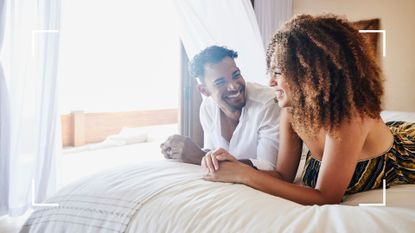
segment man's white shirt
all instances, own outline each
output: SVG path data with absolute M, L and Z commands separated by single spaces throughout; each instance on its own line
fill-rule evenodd
M 272 88 L 253 83 L 246 83 L 246 104 L 242 110 L 239 122 L 229 142 L 223 138 L 221 132 L 220 111 L 219 106 L 215 103 L 211 97 L 205 98 L 202 103 L 200 109 L 200 119 L 202 127 L 204 131 L 204 149 L 208 149 L 213 150 L 219 148 L 225 149 L 238 159 L 250 159 L 254 166 L 262 170 L 271 170 L 275 169 L 275 164 L 278 153 L 279 141 L 279 121 L 280 109 L 274 100 L 275 95 Z

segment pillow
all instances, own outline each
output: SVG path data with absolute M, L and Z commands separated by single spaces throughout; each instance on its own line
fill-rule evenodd
M 140 128 L 129 128 L 125 127 L 117 134 L 108 136 L 104 142 L 105 144 L 120 145 L 125 145 L 146 142 L 148 137 L 148 133 L 146 129 Z

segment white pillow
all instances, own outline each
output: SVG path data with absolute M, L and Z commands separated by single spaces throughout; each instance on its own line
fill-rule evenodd
M 125 127 L 117 134 L 108 136 L 104 142 L 109 144 L 116 145 L 125 145 L 146 142 L 148 137 L 148 133 L 146 129 L 140 128 L 129 128 Z
M 384 122 L 393 121 L 402 121 L 415 122 L 415 112 L 407 112 L 389 111 L 383 111 L 382 113 L 381 111 L 381 116 L 384 121 Z

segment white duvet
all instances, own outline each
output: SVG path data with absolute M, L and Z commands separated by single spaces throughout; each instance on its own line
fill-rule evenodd
M 202 180 L 203 172 L 199 166 L 162 160 L 106 172 L 90 177 L 66 187 L 46 202 L 58 203 L 60 207 L 37 208 L 21 229 L 21 233 L 30 232 L 42 233 L 127 232 L 181 232 L 317 232 L 348 232 L 415 232 L 415 185 L 396 185 L 386 190 L 386 200 L 383 199 L 383 190 L 375 190 L 346 196 L 342 205 L 303 206 L 287 200 L 266 194 L 240 184 L 216 183 Z M 415 121 L 415 113 L 383 112 L 382 117 L 385 121 L 396 120 Z M 367 203 L 386 204 L 383 206 L 358 206 Z
M 40 208 L 36 210 L 22 228 L 21 232 L 40 232 L 45 233 L 68 232 L 231 232 L 415 232 L 415 185 L 393 186 L 386 191 L 386 206 L 374 207 L 351 206 L 359 203 L 382 202 L 382 190 L 375 190 L 346 197 L 345 202 L 341 205 L 313 206 L 304 206 L 260 192 L 244 185 L 223 183 L 215 183 L 202 180 L 203 170 L 198 166 L 167 161 L 158 161 L 99 174 L 65 188 L 48 201 L 58 203 L 59 207 Z

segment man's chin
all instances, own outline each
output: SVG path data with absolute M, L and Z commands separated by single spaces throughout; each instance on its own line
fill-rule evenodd
M 238 99 L 237 100 L 225 99 L 224 100 L 230 107 L 237 108 L 243 108 L 245 106 L 246 102 L 246 98 L 244 97 Z M 240 93 L 243 94 L 245 93 Z
M 240 103 L 228 103 L 228 106 L 235 111 L 239 111 L 243 109 L 242 108 L 246 105 L 246 101 L 245 100 Z

